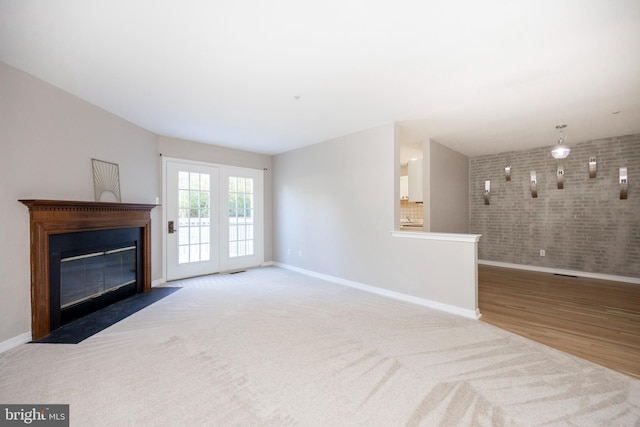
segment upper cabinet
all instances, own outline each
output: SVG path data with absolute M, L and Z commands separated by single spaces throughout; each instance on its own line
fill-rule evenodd
M 423 202 L 423 163 L 422 158 L 414 160 L 410 160 L 408 163 L 408 197 L 409 201 L 419 203 Z
M 408 200 L 409 198 L 409 192 L 408 187 L 409 189 L 408 182 L 408 176 L 401 176 L 400 179 L 400 199 L 403 200 Z

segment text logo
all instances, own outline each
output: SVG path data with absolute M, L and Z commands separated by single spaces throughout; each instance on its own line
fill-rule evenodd
M 12 404 L 4 405 L 0 404 L 0 427 L 21 426 L 54 427 L 69 427 L 69 404 L 55 404 L 51 405 L 35 404 Z

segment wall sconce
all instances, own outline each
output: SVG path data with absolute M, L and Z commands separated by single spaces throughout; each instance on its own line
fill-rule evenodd
M 557 188 L 559 189 L 563 189 L 564 175 L 564 171 L 563 166 L 562 164 L 558 164 L 557 171 Z
M 505 180 L 507 181 L 511 181 L 511 165 L 507 165 L 505 168 Z
M 624 168 L 620 168 L 619 173 L 620 193 L 620 199 L 622 200 L 627 199 L 628 185 L 627 173 L 627 169 L 625 166 Z
M 489 205 L 490 203 L 490 180 L 486 180 L 485 182 L 484 199 L 485 205 Z
M 531 181 L 530 179 L 531 185 L 531 190 L 532 198 L 537 198 L 537 182 L 536 173 L 535 171 L 531 171 Z
M 596 178 L 596 156 L 591 156 L 589 159 L 589 178 Z

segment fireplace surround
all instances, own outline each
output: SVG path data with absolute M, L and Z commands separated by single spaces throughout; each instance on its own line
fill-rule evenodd
M 84 231 L 49 235 L 49 278 L 50 300 L 50 329 L 53 330 L 70 322 L 142 291 L 142 227 Z
M 138 230 L 138 238 L 140 246 L 137 265 L 135 292 L 148 292 L 151 288 L 151 225 L 150 212 L 156 205 L 142 204 L 46 200 L 19 200 L 29 208 L 30 218 L 32 338 L 36 340 L 48 335 L 57 325 L 51 323 L 51 302 L 60 296 L 53 296 L 51 291 L 50 238 L 55 235 L 54 241 L 63 235 L 88 232 L 100 232 L 110 230 L 120 230 L 133 229 Z M 126 247 L 106 248 L 105 255 L 113 254 L 126 249 Z M 80 259 L 73 256 L 73 249 L 65 251 L 72 254 L 64 259 L 72 262 Z M 123 285 L 117 285 L 124 289 L 129 283 L 124 279 Z

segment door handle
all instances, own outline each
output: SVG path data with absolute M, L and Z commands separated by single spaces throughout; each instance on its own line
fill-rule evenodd
M 168 233 L 170 234 L 175 233 L 174 221 L 168 221 Z

